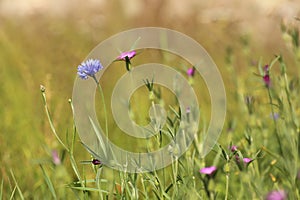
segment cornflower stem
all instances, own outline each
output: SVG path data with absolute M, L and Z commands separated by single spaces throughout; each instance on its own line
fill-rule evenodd
M 107 141 L 108 139 L 108 127 L 107 112 L 105 100 L 103 90 L 100 83 L 99 82 L 95 76 L 95 75 L 91 77 L 95 80 L 95 81 L 97 85 L 97 87 L 101 96 L 102 102 L 103 102 L 104 110 L 105 126 L 105 131 Z

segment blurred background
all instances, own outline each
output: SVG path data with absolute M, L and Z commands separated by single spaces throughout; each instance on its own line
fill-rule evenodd
M 288 63 L 292 66 L 296 63 L 290 43 L 291 39 L 283 33 L 284 26 L 294 26 L 299 27 L 300 22 L 295 19 L 300 17 L 300 4 L 298 0 L 277 0 L 267 1 L 253 0 L 249 1 L 231 0 L 224 1 L 220 0 L 205 1 L 193 0 L 184 1 L 176 0 L 88 0 L 84 1 L 76 0 L 71 1 L 61 0 L 0 0 L 0 129 L 0 177 L 6 184 L 11 186 L 10 170 L 12 170 L 23 190 L 30 192 L 35 191 L 42 182 L 42 178 L 38 178 L 41 173 L 38 169 L 37 163 L 51 163 L 51 153 L 53 149 L 61 150 L 52 134 L 44 112 L 43 104 L 39 88 L 42 83 L 46 88 L 48 101 L 58 133 L 64 139 L 67 132 L 72 132 L 72 116 L 68 101 L 72 96 L 72 89 L 76 74 L 77 67 L 97 44 L 112 35 L 128 29 L 147 26 L 155 26 L 173 29 L 181 32 L 197 40 L 208 52 L 219 68 L 224 79 L 229 101 L 228 106 L 229 114 L 231 108 L 230 99 L 234 97 L 234 91 L 237 90 L 234 76 L 248 77 L 255 71 L 258 60 L 263 57 L 263 63 L 268 63 L 277 54 L 282 54 Z M 78 160 L 90 159 L 88 154 L 77 141 L 76 148 Z

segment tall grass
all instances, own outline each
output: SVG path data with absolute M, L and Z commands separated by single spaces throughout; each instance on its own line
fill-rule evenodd
M 300 163 L 299 159 L 300 147 L 299 110 L 300 100 L 298 96 L 300 88 L 299 73 L 299 33 L 297 27 L 282 26 L 282 33 L 292 53 L 280 52 L 262 51 L 262 57 L 248 49 L 256 49 L 256 43 L 246 36 L 241 37 L 240 43 L 226 44 L 223 50 L 210 47 L 209 51 L 216 60 L 224 78 L 228 97 L 228 112 L 225 126 L 218 143 L 205 159 L 200 158 L 199 151 L 200 142 L 210 115 L 205 109 L 211 105 L 205 96 L 201 100 L 201 129 L 191 148 L 180 158 L 164 169 L 148 173 L 134 174 L 112 170 L 104 165 L 92 165 L 92 156 L 80 142 L 73 122 L 71 94 L 72 85 L 76 72 L 76 67 L 99 41 L 88 37 L 85 32 L 78 32 L 78 28 L 67 20 L 54 23 L 44 20 L 34 19 L 35 26 L 21 26 L 11 20 L 1 24 L 5 32 L 0 30 L 0 72 L 1 82 L 0 86 L 1 98 L 0 104 L 1 130 L 0 140 L 1 148 L 1 172 L 0 199 L 170 199 L 264 199 L 270 191 L 284 190 L 288 199 L 300 199 Z M 171 113 L 171 121 L 170 130 L 177 128 L 180 113 L 175 108 Z M 212 175 L 200 174 L 199 169 L 214 165 L 218 168 Z M 197 93 L 201 93 L 203 81 L 199 76 L 195 78 L 194 87 Z M 268 64 L 271 85 L 268 86 L 264 80 L 265 72 L 263 67 Z M 105 81 L 101 83 L 104 89 L 112 87 Z M 112 33 L 97 32 L 104 38 Z M 244 163 L 242 158 L 251 158 L 251 163 Z M 41 91 L 37 90 L 40 84 L 46 85 Z M 108 130 L 115 130 L 113 124 L 109 124 Z M 153 140 L 156 144 L 160 142 L 160 137 Z M 125 67 L 120 64 L 111 68 Z M 237 146 L 237 150 L 231 150 L 233 145 Z M 254 60 L 258 61 L 254 64 L 249 62 Z M 186 67 L 180 68 L 185 73 Z M 58 32 L 49 30 L 57 28 Z M 124 71 L 118 71 L 119 75 Z

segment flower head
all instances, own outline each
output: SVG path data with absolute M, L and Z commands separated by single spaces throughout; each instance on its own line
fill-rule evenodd
M 253 161 L 252 160 L 251 158 L 243 158 L 243 162 L 246 164 L 248 164 Z
M 268 87 L 269 88 L 271 84 L 271 81 L 269 73 L 270 70 L 269 65 L 265 65 L 263 71 L 264 69 L 263 82 L 265 83 L 266 87 Z
M 236 152 L 238 149 L 236 145 L 234 145 L 230 146 L 231 153 L 232 152 Z
M 264 67 L 264 71 L 265 73 L 269 73 L 269 65 L 265 65 Z
M 217 169 L 217 167 L 213 166 L 209 167 L 205 167 L 199 170 L 200 173 L 203 174 L 212 175 Z
M 103 67 L 100 62 L 101 61 L 93 59 L 89 59 L 86 61 L 81 63 L 78 67 L 78 73 L 77 71 L 78 76 L 82 79 L 87 79 L 90 75 L 90 77 L 94 77 L 96 73 L 102 69 L 103 69 Z
M 126 65 L 126 67 L 127 71 L 131 71 L 131 64 L 130 60 L 136 55 L 136 51 L 127 51 L 129 52 L 124 52 L 119 55 L 116 60 L 117 61 L 125 61 Z
M 275 114 L 271 113 L 270 116 L 271 118 L 275 120 L 279 119 L 280 116 L 279 113 L 273 113 Z
M 195 73 L 195 68 L 193 67 L 191 68 L 189 68 L 186 73 L 188 73 L 186 74 L 190 77 L 193 77 Z
M 278 191 L 271 191 L 271 192 L 267 194 L 266 199 L 267 200 L 283 200 L 287 199 L 287 195 L 285 191 L 284 190 L 280 190 Z
M 60 165 L 61 164 L 61 160 L 60 159 L 57 151 L 55 150 L 53 150 L 52 153 L 52 160 L 55 165 Z
M 186 112 L 187 114 L 191 113 L 191 108 L 189 107 L 186 108 Z
M 136 51 L 127 51 L 129 52 L 124 52 L 119 55 L 116 60 L 121 61 L 119 60 L 123 60 L 126 61 L 126 57 L 130 60 L 131 59 L 136 55 Z
M 266 86 L 266 87 L 270 87 L 271 83 L 271 80 L 269 74 L 267 74 L 263 76 L 263 80 Z

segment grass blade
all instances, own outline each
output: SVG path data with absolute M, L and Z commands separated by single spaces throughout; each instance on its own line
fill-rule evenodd
M 17 187 L 15 186 L 11 194 L 11 196 L 9 200 L 12 200 L 13 198 Z
M 44 177 L 45 180 L 47 185 L 48 185 L 48 187 L 54 199 L 57 199 L 56 193 L 53 185 L 50 179 L 50 178 L 44 169 L 42 165 L 40 165 L 40 167 L 42 170 Z
M 3 196 L 3 184 L 4 180 L 2 178 L 0 189 L 0 200 L 2 200 Z
M 20 189 L 18 184 L 12 171 L 11 169 L 10 171 L 11 175 L 15 183 L 15 186 L 16 184 L 14 191 L 16 188 L 19 194 L 21 199 L 24 200 L 24 197 L 21 190 Z
M 96 134 L 100 144 L 100 147 L 102 147 L 103 152 L 105 156 L 106 159 L 107 157 L 106 146 L 102 138 L 101 134 L 98 129 L 97 127 L 91 118 L 89 116 L 89 119 Z
M 44 108 L 46 112 L 46 113 L 50 126 L 51 129 L 56 138 L 63 147 L 69 152 L 69 149 L 67 147 L 62 141 L 58 135 L 56 131 L 55 127 L 53 123 L 52 117 L 48 107 L 47 100 L 45 92 L 45 87 L 43 86 L 41 86 L 42 98 L 43 98 Z

